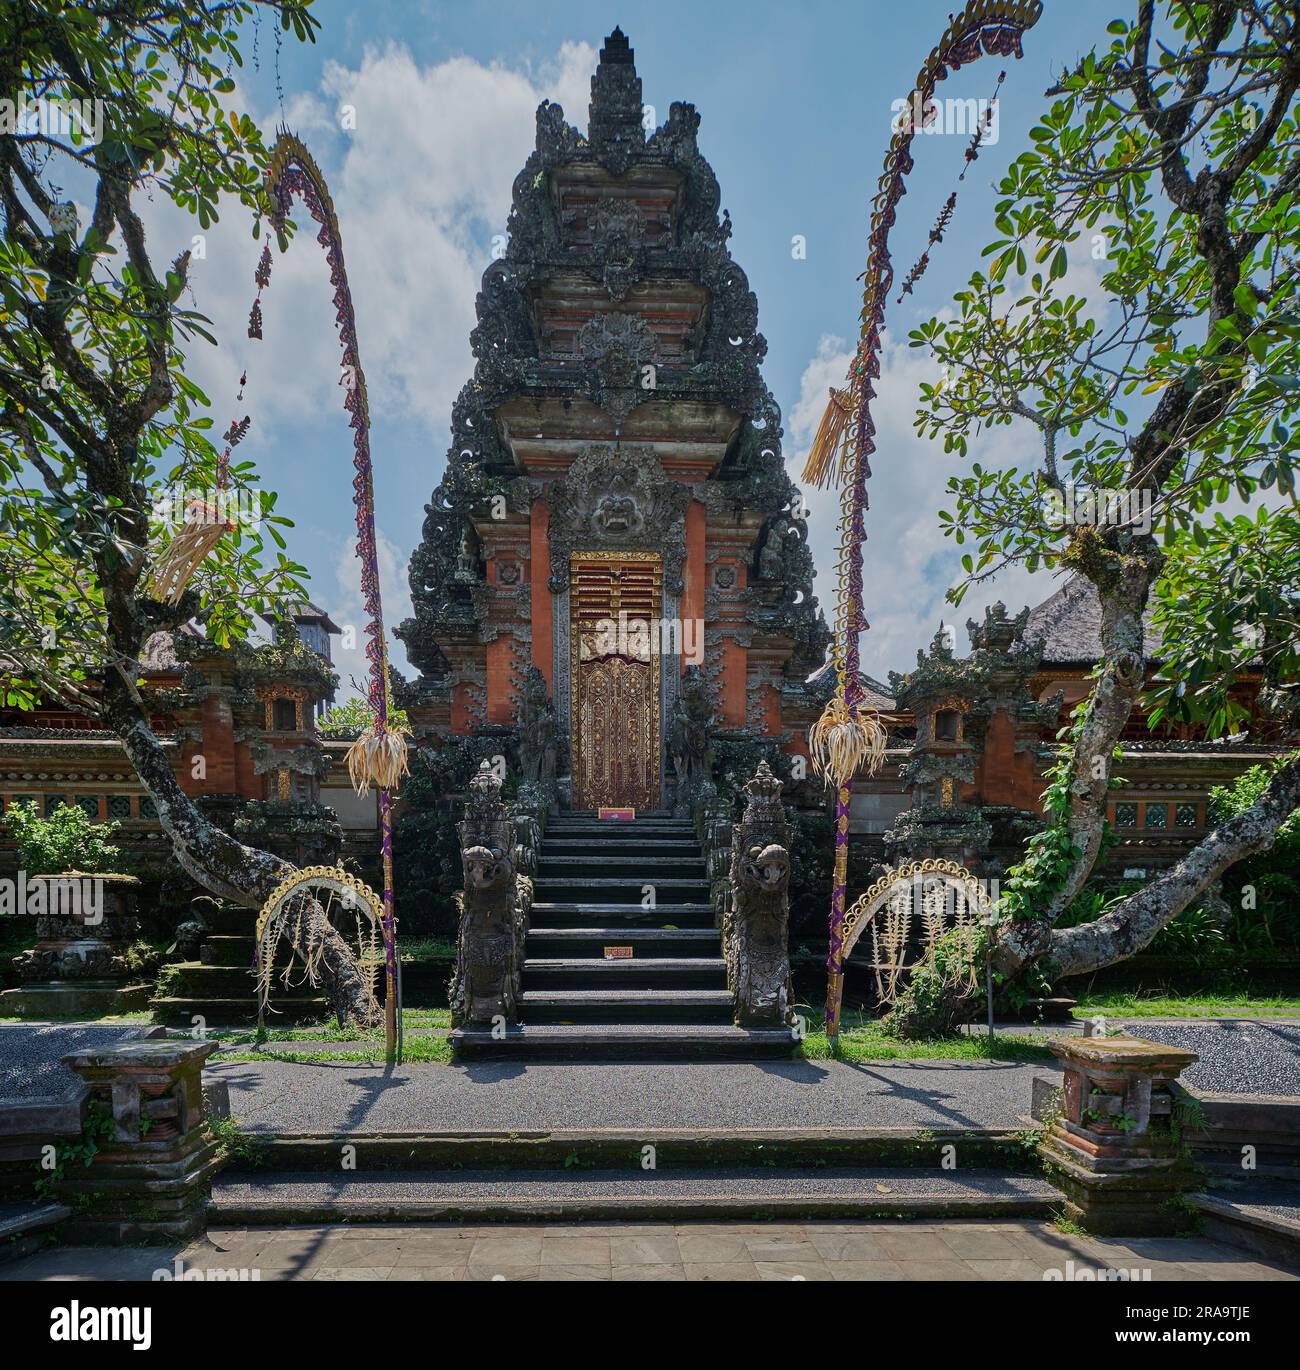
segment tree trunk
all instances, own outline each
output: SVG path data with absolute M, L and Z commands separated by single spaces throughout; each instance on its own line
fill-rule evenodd
M 1053 932 L 1048 954 L 1056 973 L 1064 975 L 1086 974 L 1124 959 L 1145 948 L 1174 916 L 1190 905 L 1234 863 L 1270 846 L 1281 827 L 1300 804 L 1300 756 L 1281 766 L 1256 804 L 1211 831 L 1201 842 L 1172 867 L 1103 916 L 1089 923 Z
M 132 684 L 112 669 L 105 674 L 103 697 L 104 717 L 121 742 L 137 774 L 157 808 L 160 824 L 182 869 L 213 894 L 253 909 L 259 908 L 281 882 L 293 873 L 294 867 L 273 854 L 245 846 L 207 820 L 179 786 L 170 761 L 149 726 L 147 715 Z M 380 1020 L 381 1012 L 346 941 L 327 919 L 319 904 L 313 900 L 304 919 L 291 921 L 296 931 L 294 950 L 304 960 L 318 947 L 327 990 L 339 1025 L 372 1026 Z
M 1272 845 L 1280 828 L 1300 805 L 1300 757 L 1293 758 L 1277 770 L 1263 794 L 1251 807 L 1213 830 L 1177 863 L 1100 918 L 1071 928 L 1054 930 L 1037 919 L 1031 926 L 1034 935 L 1025 937 L 1023 925 L 1012 925 L 995 939 L 994 962 L 1004 980 L 1016 977 L 1035 961 L 1046 960 L 1054 976 L 1086 974 L 1128 958 L 1147 947 L 1160 931 L 1235 863 Z M 932 989 L 928 980 L 922 993 L 910 986 L 886 1019 L 887 1030 L 903 1038 L 919 1038 L 948 1035 L 971 1017 L 978 997 L 961 985 Z

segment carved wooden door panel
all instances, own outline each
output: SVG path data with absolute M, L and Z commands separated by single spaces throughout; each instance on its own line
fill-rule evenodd
M 657 809 L 660 805 L 660 666 L 658 633 L 662 590 L 662 563 L 655 553 L 573 553 L 571 567 L 573 715 L 572 719 L 574 808 L 595 809 L 603 806 Z

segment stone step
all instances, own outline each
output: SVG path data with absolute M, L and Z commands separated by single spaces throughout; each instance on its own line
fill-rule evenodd
M 584 855 L 681 855 L 693 857 L 700 857 L 700 845 L 693 836 L 670 840 L 650 837 L 606 835 L 587 837 L 552 836 L 548 831 L 542 845 L 543 856 Z
M 195 1016 L 203 1018 L 209 1028 L 220 1026 L 242 1026 L 254 1024 L 258 1021 L 256 997 L 251 993 L 241 997 L 215 997 L 165 996 L 148 1000 L 155 1022 L 169 1025 L 191 1027 Z M 324 996 L 290 997 L 282 992 L 278 997 L 272 996 L 272 1010 L 266 1013 L 267 1027 L 273 1027 L 334 1020 L 330 1003 Z
M 639 884 L 642 873 L 662 871 L 668 873 L 680 872 L 683 877 L 689 875 L 702 879 L 705 865 L 704 858 L 698 854 L 687 856 L 642 855 L 638 854 L 623 856 L 610 853 L 587 855 L 553 853 L 544 848 L 539 858 L 539 865 L 542 871 L 557 875 L 561 870 L 581 875 L 596 871 L 608 871 L 611 877 L 621 877 Z
M 679 1022 L 727 1024 L 732 1015 L 732 997 L 726 989 L 688 989 L 626 988 L 612 989 L 525 990 L 521 996 L 521 1015 L 524 1023 L 601 1023 L 606 1024 Z
M 657 905 L 706 902 L 709 892 L 708 884 L 704 880 L 646 874 L 646 878 L 602 877 L 565 877 L 553 875 L 540 875 L 534 882 L 536 897 L 543 902 L 583 902 L 590 900 L 639 905 L 644 897 L 646 885 L 653 887 Z
M 1300 1267 L 1300 1181 L 1255 1176 L 1228 1181 L 1217 1179 L 1205 1191 L 1188 1196 L 1191 1204 L 1198 1210 L 1206 1237 L 1242 1247 L 1262 1257 Z
M 1020 1130 L 955 1126 L 950 1128 L 868 1127 L 820 1125 L 799 1127 L 537 1128 L 500 1130 L 488 1128 L 383 1131 L 347 1126 L 344 1132 L 276 1130 L 249 1134 L 249 1149 L 231 1157 L 228 1170 L 268 1175 L 277 1171 L 321 1171 L 339 1174 L 339 1146 L 346 1142 L 356 1148 L 357 1174 L 379 1171 L 601 1169 L 622 1172 L 639 1165 L 644 1144 L 654 1144 L 659 1171 L 768 1166 L 805 1169 L 882 1167 L 937 1171 L 951 1164 L 952 1148 L 957 1147 L 963 1169 L 1038 1172 Z M 732 1026 L 616 1025 L 596 1030 L 571 1024 L 508 1028 L 509 1033 L 540 1051 L 556 1044 L 598 1041 L 601 1032 L 631 1044 L 691 1045 L 728 1043 L 769 1054 L 788 1055 L 795 1038 L 788 1029 L 751 1030 Z M 484 1046 L 484 1055 L 501 1046 L 488 1027 L 457 1029 L 452 1040 Z
M 726 964 L 721 957 L 676 958 L 648 956 L 607 961 L 601 957 L 538 958 L 529 956 L 523 965 L 525 990 L 594 989 L 607 987 L 628 988 L 725 988 Z
M 689 822 L 662 821 L 611 822 L 550 820 L 545 827 L 544 840 L 556 837 L 608 838 L 612 840 L 624 840 L 631 836 L 664 840 L 697 840 L 695 830 Z
M 943 1174 L 893 1168 L 820 1170 L 757 1167 L 696 1170 L 644 1170 L 630 1166 L 626 1172 L 567 1170 L 513 1172 L 460 1170 L 341 1175 L 308 1171 L 249 1177 L 225 1173 L 215 1181 L 208 1213 L 212 1225 L 328 1224 L 341 1222 L 536 1221 L 646 1221 L 891 1218 L 938 1219 L 970 1218 L 1001 1219 L 1048 1217 L 1059 1199 L 1054 1189 L 1039 1177 L 969 1169 Z
M 597 926 L 590 928 L 532 927 L 528 933 L 527 950 L 530 955 L 590 957 L 603 958 L 605 946 L 626 945 L 633 947 L 634 957 L 664 955 L 689 958 L 717 956 L 720 945 L 720 935 L 716 928 L 680 928 L 672 929 L 620 926 Z
M 706 902 L 684 902 L 647 909 L 639 903 L 615 903 L 539 900 L 532 905 L 531 918 L 552 928 L 616 927 L 621 922 L 650 929 L 663 929 L 666 923 L 675 928 L 714 928 L 714 911 L 712 905 Z
M 28 1255 L 50 1240 L 53 1229 L 73 1212 L 67 1205 L 39 1200 L 24 1200 L 10 1203 L 0 1203 L 0 1264 Z
M 253 998 L 256 982 L 250 964 L 227 965 L 198 962 L 172 963 L 169 969 L 173 972 L 168 978 L 169 990 L 179 996 L 190 995 L 200 997 L 236 998 L 243 997 Z M 281 989 L 281 993 L 292 996 L 295 991 Z

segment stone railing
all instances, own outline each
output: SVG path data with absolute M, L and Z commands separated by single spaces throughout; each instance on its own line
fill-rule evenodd
M 1118 1037 L 1079 1037 L 1053 1040 L 1050 1045 L 1065 1071 L 1059 1114 L 1053 1117 L 1039 1148 L 1046 1174 L 1065 1193 L 1067 1213 L 1089 1231 L 1102 1235 L 1162 1235 L 1176 1232 L 1187 1224 L 1179 1202 L 1182 1194 L 1196 1184 L 1201 1174 L 1188 1158 L 1177 1115 L 1176 1078 L 1198 1059 L 1195 1053 L 1138 1038 Z
M 730 876 L 732 827 L 732 806 L 719 796 L 710 782 L 692 805 L 692 821 L 703 852 L 716 925 L 721 928 L 732 906 Z
M 741 819 L 732 824 L 730 806 L 715 796 L 701 796 L 694 808 L 695 827 L 702 844 L 716 921 L 720 930 L 735 1023 L 749 1027 L 778 1027 L 793 1023 L 793 997 L 788 948 L 791 835 L 780 796 L 783 787 L 764 760 L 746 786 L 747 803 Z
M 532 883 L 549 804 L 539 786 L 522 786 L 516 804 L 510 807 L 501 800 L 502 780 L 486 761 L 470 782 L 463 822 L 458 824 L 464 884 L 456 899 L 459 916 L 457 960 L 449 990 L 453 1026 L 491 1025 L 496 1021 L 519 1022 L 520 981 L 533 895 Z

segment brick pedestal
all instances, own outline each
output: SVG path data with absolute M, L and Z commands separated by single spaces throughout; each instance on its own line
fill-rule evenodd
M 1089 1231 L 1101 1235 L 1168 1235 L 1186 1226 L 1187 1220 L 1177 1198 L 1199 1181 L 1199 1173 L 1184 1154 L 1173 1126 L 1174 1095 L 1170 1087 L 1182 1070 L 1199 1059 L 1194 1053 L 1137 1038 L 1059 1038 L 1049 1044 L 1064 1068 L 1063 1109 L 1048 1131 L 1040 1149 L 1047 1176 L 1066 1196 L 1067 1214 Z
M 59 1195 L 74 1208 L 65 1230 L 66 1240 L 112 1244 L 158 1240 L 185 1240 L 203 1230 L 211 1179 L 222 1163 L 204 1116 L 202 1066 L 217 1044 L 144 1041 L 126 1044 L 114 1049 L 75 1053 L 62 1059 L 91 1087 L 86 1109 L 112 1109 L 113 1136 L 102 1140 L 90 1166 L 68 1165 Z

